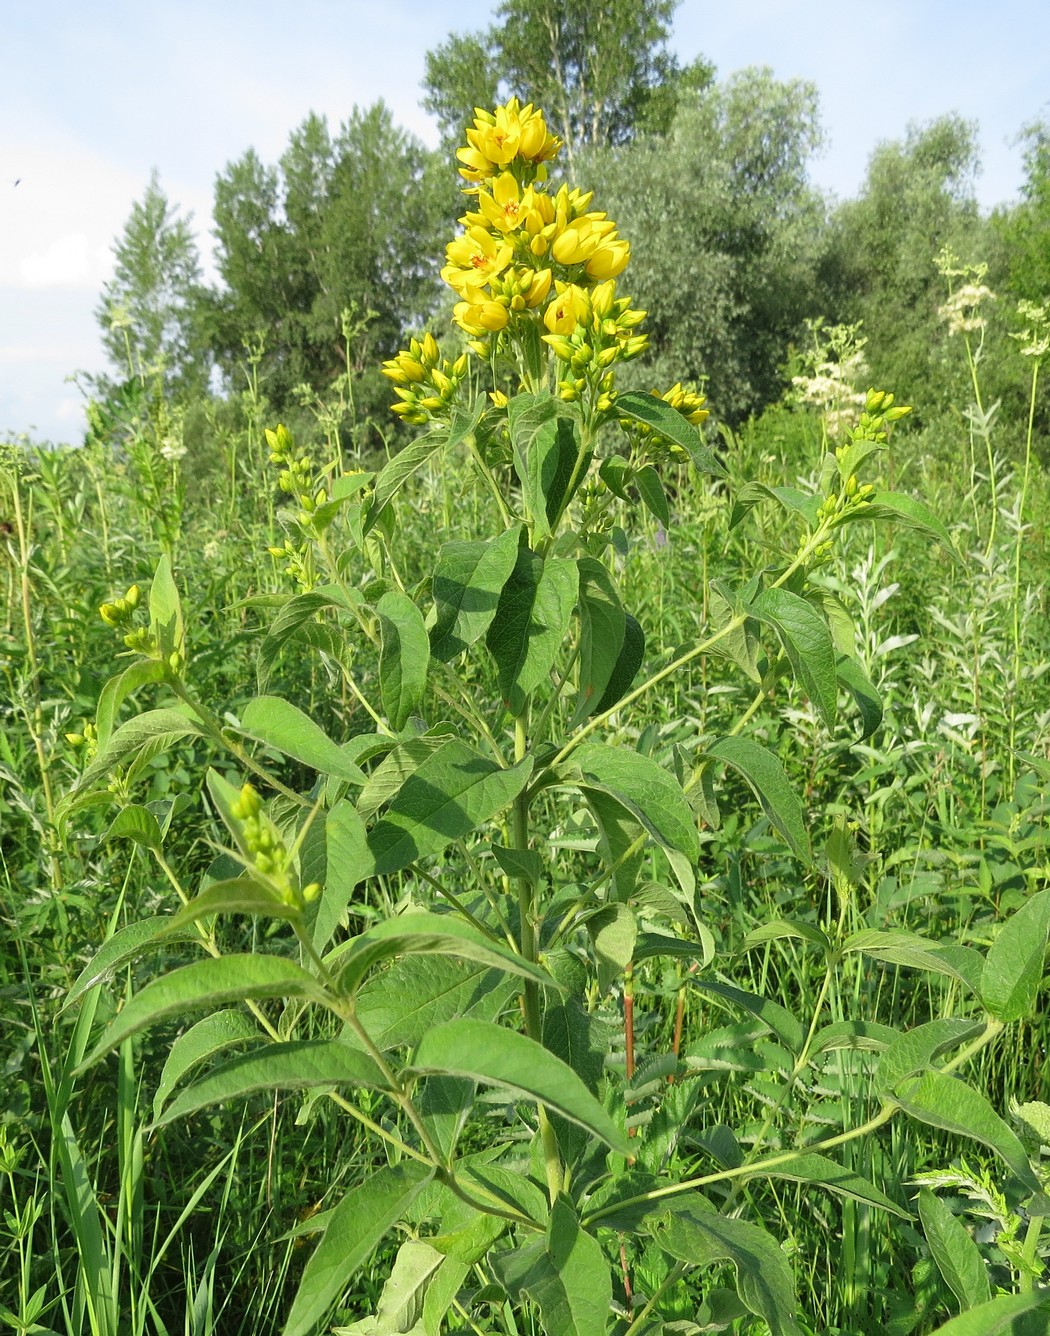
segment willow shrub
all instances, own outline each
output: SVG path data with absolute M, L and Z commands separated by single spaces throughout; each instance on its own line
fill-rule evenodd
M 876 466 L 892 422 L 907 411 L 873 390 L 858 424 L 825 459 L 819 494 L 750 482 L 733 497 L 734 524 L 757 505 L 782 507 L 797 531 L 797 547 L 758 570 L 719 570 L 710 585 L 711 619 L 686 646 L 652 648 L 620 585 L 629 521 L 643 506 L 666 527 L 673 522 L 660 471 L 682 458 L 724 487 L 724 467 L 696 429 L 706 412 L 695 393 L 616 393 L 616 367 L 644 349 L 643 315 L 618 290 L 629 247 L 582 191 L 546 188 L 546 165 L 559 147 L 536 110 L 513 103 L 477 118 L 459 155 L 473 204 L 443 270 L 469 350 L 450 362 L 429 335 L 386 365 L 402 418 L 427 430 L 380 470 L 326 478 L 280 426 L 267 437 L 291 506 L 278 555 L 301 589 L 277 601 L 259 656 L 263 684 L 284 646 L 321 655 L 369 730 L 336 740 L 291 701 L 261 693 L 233 721 L 194 695 L 192 645 L 168 559 L 160 561 L 147 602 L 136 590 L 101 609 L 133 657 L 101 694 L 95 756 L 65 804 L 65 815 L 117 793 L 125 803 L 111 830 L 151 849 L 178 888 L 162 849 L 171 812 L 126 801 L 153 756 L 181 739 L 202 739 L 224 757 L 204 783 L 229 840 L 200 889 L 173 913 L 123 927 L 101 949 L 72 991 L 75 999 L 156 943 L 183 943 L 197 958 L 146 983 L 108 1023 L 86 1061 L 93 1064 L 151 1025 L 182 1024 L 159 1078 L 153 1126 L 266 1091 L 330 1099 L 375 1139 L 377 1169 L 309 1223 L 320 1234 L 286 1318 L 288 1336 L 315 1331 L 389 1232 L 403 1238 L 373 1330 L 437 1332 L 450 1313 L 498 1323 L 501 1304 L 530 1310 L 548 1336 L 653 1333 L 683 1318 L 681 1279 L 689 1279 L 692 1329 L 715 1329 L 755 1314 L 776 1334 L 798 1332 L 792 1267 L 745 1185 L 781 1177 L 910 1219 L 901 1185 L 873 1183 L 835 1159 L 839 1149 L 903 1115 L 990 1147 L 1023 1200 L 1041 1187 L 1022 1142 L 959 1070 L 1034 1002 L 1050 917 L 1050 892 L 1037 893 L 1004 925 L 987 953 L 895 931 L 848 931 L 848 909 L 864 865 L 844 820 L 805 811 L 780 762 L 751 726 L 778 681 L 792 678 L 832 731 L 842 695 L 853 698 L 862 736 L 878 729 L 882 705 L 858 662 L 847 606 L 811 580 L 846 526 L 894 521 L 951 547 L 946 529 L 918 500 L 859 481 Z M 794 937 L 825 961 L 824 985 L 792 1012 L 732 981 L 734 969 L 698 910 L 699 826 L 717 824 L 720 781 L 727 767 L 747 782 L 804 876 L 828 887 L 825 921 L 770 921 L 739 947 Z M 751 685 L 751 704 L 720 733 L 676 748 L 666 765 L 630 745 L 632 712 L 674 675 L 711 654 L 730 660 Z M 456 452 L 487 501 L 489 533 L 436 545 L 425 578 L 407 587 L 398 572 L 398 507 L 415 472 Z M 865 957 L 949 977 L 957 1010 L 901 1034 L 868 1015 L 832 1021 L 824 1008 L 833 974 Z M 637 1065 L 633 1005 L 636 976 L 669 964 L 731 1021 Z M 925 1195 L 920 1220 L 959 1308 L 997 1316 L 1039 1303 L 1034 1291 L 994 1299 L 975 1244 L 934 1194 Z M 786 1117 L 830 1055 L 853 1054 L 873 1117 L 819 1136 L 820 1117 Z M 707 1090 L 714 1073 L 736 1068 L 762 1086 L 765 1107 L 746 1131 L 710 1124 Z M 407 907 L 357 932 L 375 880 L 401 876 Z M 220 925 L 232 915 L 275 921 L 250 952 L 225 952 Z M 549 837 L 575 818 L 595 835 L 589 876 Z M 119 722 L 131 693 L 153 684 L 175 700 Z

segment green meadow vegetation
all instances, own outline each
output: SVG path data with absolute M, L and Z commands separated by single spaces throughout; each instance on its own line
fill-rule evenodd
M 597 1336 L 910 1336 L 1050 1333 L 1050 1107 L 1043 972 L 1050 927 L 1050 399 L 1050 133 L 1030 126 L 1023 199 L 987 218 L 973 203 L 974 128 L 950 116 L 876 151 L 859 197 L 832 206 L 809 187 L 805 168 L 821 137 L 814 90 L 752 70 L 721 81 L 702 60 L 680 68 L 665 50 L 672 0 L 612 5 L 596 30 L 579 4 L 508 0 L 492 32 L 455 35 L 428 57 L 427 100 L 446 142 L 429 154 L 376 106 L 333 133 L 311 116 L 272 168 L 250 151 L 216 181 L 217 286 L 204 284 L 192 232 L 154 179 L 128 221 L 98 314 L 113 373 L 91 382 L 87 439 L 73 449 L 12 439 L 0 449 L 0 1063 L 0 1321 L 14 1333 Z

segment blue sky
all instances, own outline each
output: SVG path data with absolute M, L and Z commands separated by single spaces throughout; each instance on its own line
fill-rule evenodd
M 0 7 L 3 59 L 0 93 L 0 433 L 31 431 L 36 439 L 79 440 L 83 428 L 82 397 L 68 374 L 104 368 L 93 312 L 111 266 L 111 246 L 155 166 L 170 200 L 193 214 L 207 263 L 212 183 L 225 164 L 252 146 L 269 162 L 280 156 L 290 132 L 313 109 L 338 125 L 354 107 L 384 98 L 400 123 L 434 144 L 435 129 L 418 105 L 425 53 L 454 30 L 473 31 L 490 23 L 495 3 L 467 0 L 448 6 L 424 0 L 181 0 L 163 5 L 141 0 L 6 0 Z M 1050 0 L 881 0 L 877 3 L 775 0 L 682 0 L 671 45 L 684 62 L 702 53 L 724 76 L 747 65 L 769 65 L 780 78 L 802 77 L 817 84 L 828 145 L 811 170 L 815 184 L 843 199 L 857 192 L 872 150 L 880 141 L 902 137 L 909 123 L 953 111 L 979 123 L 983 169 L 977 193 L 985 209 L 1014 199 L 1021 181 L 1021 153 L 1013 142 L 1022 126 L 1050 112 Z

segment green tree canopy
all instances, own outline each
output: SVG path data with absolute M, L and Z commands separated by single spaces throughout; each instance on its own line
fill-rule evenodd
M 190 214 L 180 218 L 178 206 L 171 206 L 154 169 L 143 198 L 134 204 L 123 231 L 113 246 L 115 261 L 113 277 L 104 285 L 96 316 L 102 331 L 102 343 L 108 358 L 123 378 L 130 374 L 146 376 L 158 370 L 169 387 L 180 391 L 202 389 L 209 376 L 197 317 L 201 286 L 199 254 Z
M 627 147 L 598 154 L 587 175 L 602 182 L 602 201 L 632 244 L 632 260 L 625 281 L 636 305 L 649 308 L 650 354 L 638 374 L 660 388 L 677 380 L 708 378 L 711 404 L 719 416 L 734 422 L 779 395 L 777 367 L 784 360 L 787 344 L 811 307 L 823 203 L 806 178 L 807 161 L 821 140 L 816 89 L 800 81 L 779 82 L 769 70 L 749 69 L 683 100 L 666 138 L 647 137 Z
M 700 60 L 683 71 L 665 45 L 679 0 L 607 0 L 599 5 L 587 0 L 505 0 L 496 11 L 497 23 L 484 33 L 453 35 L 426 58 L 424 107 L 437 116 L 446 141 L 459 137 L 475 106 L 492 106 L 497 98 L 513 95 L 542 107 L 551 129 L 563 139 L 569 172 L 581 147 L 625 144 L 640 128 L 664 130 L 672 119 L 679 90 L 709 83 L 712 68 Z
M 388 109 L 381 103 L 355 112 L 333 137 L 324 118 L 311 114 L 294 133 L 278 165 L 265 166 L 253 150 L 226 168 L 216 182 L 215 217 L 218 268 L 224 285 L 213 299 L 213 335 L 220 364 L 229 377 L 243 361 L 245 344 L 262 338 L 268 396 L 281 409 L 301 383 L 322 391 L 344 368 L 343 312 L 373 313 L 354 350 L 359 369 L 373 368 L 396 351 L 404 329 L 421 324 L 437 301 L 440 243 L 453 207 L 450 188 L 433 157 L 415 138 L 395 125 Z

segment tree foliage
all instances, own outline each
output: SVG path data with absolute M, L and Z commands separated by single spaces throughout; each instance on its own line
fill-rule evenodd
M 105 284 L 96 314 L 102 331 L 102 343 L 110 363 L 123 375 L 147 375 L 159 369 L 167 386 L 184 391 L 203 389 L 208 377 L 197 318 L 201 280 L 199 255 L 190 214 L 180 218 L 178 206 L 170 205 L 155 169 L 142 199 L 133 206 L 122 233 L 113 246 L 115 261 L 113 277 Z
M 820 141 L 816 90 L 802 81 L 778 82 L 769 70 L 744 70 L 682 102 L 666 138 L 648 137 L 626 148 L 605 153 L 591 175 L 604 182 L 603 199 L 615 211 L 632 246 L 632 293 L 637 303 L 653 310 L 649 326 L 651 354 L 643 370 L 647 381 L 711 376 L 711 401 L 721 417 L 737 420 L 778 394 L 777 366 L 783 361 L 787 343 L 811 306 L 823 204 L 805 176 L 808 160 Z
M 627 143 L 641 128 L 666 129 L 681 89 L 706 85 L 713 71 L 701 60 L 683 69 L 665 46 L 678 0 L 613 0 L 598 6 L 583 0 L 505 0 L 496 11 L 497 23 L 484 33 L 454 35 L 427 56 L 424 106 L 437 116 L 446 138 L 458 133 L 474 106 L 492 105 L 497 91 L 543 107 L 554 132 L 563 140 L 570 171 L 577 151 L 584 147 Z

